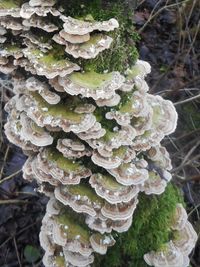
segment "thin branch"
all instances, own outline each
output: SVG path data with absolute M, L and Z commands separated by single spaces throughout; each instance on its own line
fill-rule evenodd
M 20 267 L 22 267 L 19 254 L 16 240 L 15 236 L 14 235 L 13 240 L 14 244 L 16 253 L 19 266 Z
M 30 201 L 25 200 L 13 199 L 10 199 L 6 200 L 0 200 L 0 205 L 11 204 L 26 204 Z
M 200 141 L 196 143 L 196 145 L 191 148 L 185 156 L 181 164 L 176 168 L 172 170 L 173 173 L 178 171 L 183 168 L 183 167 L 188 160 L 189 158 L 192 154 L 198 147 L 200 145 Z
M 37 221 L 33 223 L 32 224 L 27 226 L 16 233 L 14 236 L 18 236 L 19 235 L 30 228 L 39 223 L 41 221 Z M 11 236 L 5 240 L 1 245 L 0 243 L 0 248 L 1 248 L 7 243 L 11 240 L 12 240 L 13 236 Z
M 193 208 L 195 209 L 193 209 L 189 212 L 188 217 L 190 217 L 194 211 L 198 211 L 199 206 L 200 208 L 200 203 Z
M 3 173 L 6 162 L 6 158 L 7 159 L 10 147 L 9 145 L 8 145 L 5 153 L 2 166 L 0 172 L 0 180 L 2 177 Z
M 146 22 L 138 31 L 140 34 L 143 31 L 150 22 L 153 19 L 158 15 L 164 10 L 168 8 L 175 7 L 182 4 L 187 2 L 191 0 L 185 0 L 177 3 L 176 3 L 168 5 L 166 5 L 161 8 L 155 13 L 153 14 L 154 11 L 156 7 L 160 1 L 158 2 L 152 11 L 150 15 L 148 20 Z
M 185 100 L 174 103 L 175 106 L 190 102 L 191 101 L 195 100 L 199 98 L 200 98 L 200 94 L 197 95 L 190 98 L 186 99 Z
M 21 169 L 19 170 L 18 170 L 14 173 L 13 173 L 10 175 L 6 177 L 1 180 L 0 179 L 0 184 L 1 184 L 8 180 L 12 178 L 20 173 L 21 173 L 22 169 Z

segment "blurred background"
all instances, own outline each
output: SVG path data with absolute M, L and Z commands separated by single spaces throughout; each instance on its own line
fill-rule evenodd
M 151 88 L 150 93 L 160 95 L 173 101 L 179 114 L 179 120 L 176 132 L 172 135 L 164 139 L 163 143 L 171 154 L 173 165 L 173 171 L 174 182 L 184 193 L 189 219 L 193 224 L 198 234 L 200 233 L 200 0 L 194 0 L 147 0 L 139 1 L 129 0 L 132 11 L 135 28 L 139 35 L 139 39 L 136 44 L 141 59 L 149 61 L 152 67 L 152 73 L 146 78 Z M 3 125 L 6 119 L 6 115 L 2 108 L 12 95 L 12 85 L 5 75 L 0 75 L 0 82 L 0 198 L 0 267 L 7 267 L 42 267 L 41 258 L 42 252 L 39 245 L 38 235 L 47 199 L 33 190 L 36 185 L 28 183 L 22 179 L 21 167 L 26 159 L 20 149 L 8 143 L 3 132 Z M 200 267 L 200 238 L 191 256 L 191 266 Z

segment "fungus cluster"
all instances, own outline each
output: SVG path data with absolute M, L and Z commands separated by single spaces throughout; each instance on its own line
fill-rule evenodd
M 115 245 L 114 232 L 123 233 L 130 228 L 138 201 L 138 195 L 141 191 L 149 195 L 163 193 L 167 184 L 171 179 L 170 171 L 172 167 L 168 152 L 160 143 L 164 137 L 176 130 L 177 114 L 172 103 L 159 96 L 154 96 L 148 93 L 148 86 L 144 79 L 151 69 L 147 62 L 137 60 L 133 66 L 127 63 L 126 70 L 122 74 L 117 70 L 99 72 L 87 66 L 87 62 L 102 55 L 105 50 L 109 50 L 115 41 L 112 34 L 121 27 L 115 18 L 97 21 L 90 15 L 72 18 L 62 6 L 59 0 L 46 1 L 42 0 L 23 1 L 19 0 L 0 0 L 0 44 L 0 71 L 12 76 L 14 97 L 8 102 L 5 108 L 8 113 L 8 119 L 4 129 L 9 140 L 23 149 L 28 158 L 23 168 L 23 177 L 29 181 L 36 180 L 39 186 L 39 190 L 49 197 L 46 214 L 43 220 L 40 236 L 41 245 L 45 252 L 43 262 L 46 267 L 89 266 L 94 262 L 94 254 L 106 254 L 108 247 Z M 177 221 L 173 226 L 178 236 L 184 233 L 183 239 L 175 239 L 167 245 L 172 250 L 182 255 L 185 260 L 194 244 L 194 233 L 189 223 L 185 223 L 185 219 L 178 219 L 183 215 L 180 206 L 177 210 Z M 158 266 L 160 252 L 152 252 L 144 256 L 148 264 Z M 187 237 L 191 242 L 188 248 L 184 247 Z M 166 261 L 171 261 L 166 253 Z M 161 266 L 173 266 L 169 264 Z
M 198 237 L 191 224 L 188 220 L 186 211 L 181 204 L 177 204 L 176 210 L 173 218 L 171 227 L 172 235 L 172 239 L 167 243 L 163 247 L 163 248 L 158 251 L 152 251 L 144 255 L 144 259 L 148 265 L 158 267 L 163 267 L 161 266 L 170 267 L 178 267 L 176 266 L 184 267 L 188 267 L 190 262 L 189 255 L 194 247 Z

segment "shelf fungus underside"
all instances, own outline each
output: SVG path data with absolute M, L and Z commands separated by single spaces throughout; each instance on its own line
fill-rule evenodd
M 151 70 L 150 64 L 141 60 L 135 60 L 135 64 L 126 62 L 124 71 L 115 68 L 100 70 L 91 67 L 91 63 L 100 58 L 113 49 L 119 40 L 118 35 L 122 28 L 116 18 L 95 19 L 90 15 L 72 17 L 65 9 L 66 4 L 60 7 L 60 1 L 54 0 L 49 1 L 33 0 L 28 1 L 0 0 L 0 71 L 12 79 L 14 96 L 6 105 L 5 110 L 9 113 L 5 129 L 8 140 L 21 148 L 28 157 L 23 167 L 23 178 L 30 181 L 36 180 L 39 186 L 39 191 L 47 195 L 49 199 L 40 234 L 41 245 L 45 252 L 43 262 L 46 267 L 62 267 L 73 266 L 88 267 L 94 264 L 96 254 L 104 255 L 110 247 L 114 246 L 116 234 L 128 231 L 132 224 L 139 200 L 138 194 L 157 195 L 162 194 L 172 177 L 170 173 L 172 167 L 168 152 L 161 144 L 164 137 L 174 132 L 177 122 L 177 113 L 172 103 L 159 96 L 154 96 L 149 93 L 145 77 Z M 157 267 L 186 267 L 189 260 L 188 256 L 196 241 L 196 234 L 187 219 L 187 215 L 183 207 L 178 204 L 171 228 L 174 238 L 167 243 L 164 251 L 152 251 L 144 255 L 145 263 Z

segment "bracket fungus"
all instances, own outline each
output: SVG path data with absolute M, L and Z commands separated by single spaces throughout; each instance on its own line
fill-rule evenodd
M 173 238 L 161 249 L 158 251 L 152 251 L 144 255 L 144 259 L 148 265 L 158 267 L 178 267 L 176 266 L 183 267 L 188 267 L 189 263 L 189 255 L 194 247 L 196 242 L 198 238 L 197 234 L 194 230 L 190 222 L 188 221 L 186 212 L 181 203 L 177 205 L 173 219 L 173 224 L 171 225 L 171 229 Z
M 63 45 L 65 45 L 65 52 L 71 55 L 75 58 L 80 58 L 88 59 L 95 58 L 101 52 L 109 48 L 113 40 L 111 37 L 105 35 L 99 34 L 95 34 L 97 35 L 92 35 L 89 40 L 83 43 L 78 44 L 76 43 L 71 43 L 66 41 L 59 35 L 54 35 L 53 40 L 57 43 Z
M 82 73 L 78 72 L 76 73 L 72 73 L 71 75 L 59 78 L 59 80 L 58 80 L 60 84 L 68 94 L 73 95 L 77 95 L 81 94 L 82 96 L 87 98 L 91 97 L 95 100 L 102 99 L 102 98 L 109 99 L 115 95 L 115 91 L 120 88 L 123 83 L 124 79 L 124 78 L 119 72 L 115 72 L 103 74 L 101 74 L 93 72 L 86 72 Z
M 112 31 L 120 26 L 117 20 L 113 18 L 107 21 L 95 21 L 91 16 L 89 21 L 87 17 L 86 20 L 80 20 L 70 17 L 61 16 L 61 18 L 64 22 L 63 27 L 65 31 L 66 32 L 73 35 L 84 35 L 90 33 L 94 31 L 101 31 L 99 32 L 105 31 L 107 32 Z
M 20 17 L 20 13 L 21 7 L 20 2 L 22 1 L 18 0 L 14 1 L 15 0 L 1 0 L 0 3 L 0 17 L 10 16 L 13 17 Z
M 9 141 L 19 146 L 28 157 L 23 167 L 23 178 L 29 181 L 36 180 L 39 186 L 38 191 L 43 192 L 49 199 L 40 234 L 40 243 L 45 252 L 43 259 L 44 267 L 86 267 L 93 266 L 97 254 L 105 255 L 109 247 L 114 246 L 119 233 L 128 231 L 134 221 L 135 211 L 140 204 L 140 195 L 162 194 L 172 177 L 170 173 L 172 166 L 168 152 L 160 143 L 164 137 L 175 130 L 177 122 L 177 113 L 172 103 L 159 96 L 151 95 L 144 77 L 152 71 L 149 63 L 133 57 L 132 42 L 127 41 L 127 23 L 123 23 L 123 16 L 117 16 L 114 10 L 105 16 L 100 11 L 92 13 L 92 8 L 87 8 L 93 1 L 81 6 L 75 1 L 71 1 L 39 0 L 22 1 L 18 0 L 0 0 L 0 71 L 6 74 L 12 79 L 14 96 L 7 104 L 5 108 L 9 115 L 5 127 L 5 133 Z M 183 207 L 179 203 L 171 223 L 172 239 L 167 242 L 164 250 L 152 251 L 144 255 L 144 260 L 150 265 L 157 267 L 186 267 L 189 260 L 188 256 L 194 246 L 197 237 L 191 225 L 187 220 L 187 215 Z

